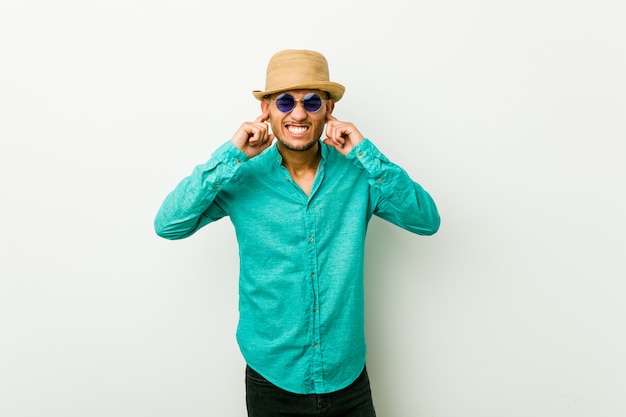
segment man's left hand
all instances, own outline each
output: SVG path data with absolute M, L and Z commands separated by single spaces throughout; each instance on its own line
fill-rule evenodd
M 323 141 L 325 144 L 333 147 L 343 155 L 346 156 L 352 148 L 362 141 L 364 137 L 352 123 L 340 121 L 333 116 L 329 115 L 326 122 L 326 137 Z

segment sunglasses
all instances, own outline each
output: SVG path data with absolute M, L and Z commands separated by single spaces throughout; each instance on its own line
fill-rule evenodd
M 284 113 L 288 113 L 292 111 L 295 107 L 297 102 L 301 102 L 305 110 L 310 113 L 314 113 L 320 110 L 322 106 L 324 99 L 317 94 L 313 93 L 306 94 L 304 98 L 300 99 L 296 99 L 291 95 L 287 93 L 281 94 L 274 100 L 279 111 Z

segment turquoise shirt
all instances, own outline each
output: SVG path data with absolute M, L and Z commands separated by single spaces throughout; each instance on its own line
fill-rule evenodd
M 367 226 L 373 214 L 416 234 L 429 235 L 438 231 L 440 220 L 436 206 L 428 193 L 410 178 L 404 170 L 390 161 L 366 138 L 345 156 L 320 141 L 321 159 L 310 195 L 306 195 L 291 178 L 275 144 L 251 160 L 229 141 L 220 147 L 205 164 L 200 165 L 167 196 L 155 219 L 155 229 L 158 235 L 168 239 L 179 239 L 188 237 L 207 224 L 227 216 L 233 223 L 238 241 L 240 262 L 238 343 L 247 364 L 275 385 L 290 392 L 303 394 L 332 392 L 346 387 L 358 377 L 364 367 L 366 356 L 364 324 L 364 251 Z

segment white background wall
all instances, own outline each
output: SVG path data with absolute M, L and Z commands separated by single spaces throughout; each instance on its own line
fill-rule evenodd
M 234 337 L 237 315 L 237 246 L 229 220 L 212 224 L 188 240 L 172 242 L 155 237 L 151 224 L 164 195 L 247 120 L 255 119 L 260 109 L 249 91 L 263 87 L 266 62 L 273 53 L 284 48 L 317 48 L 329 58 L 332 78 L 348 88 L 334 115 L 352 122 L 432 193 L 440 208 L 443 224 L 437 236 L 419 238 L 375 218 L 367 241 L 367 301 L 368 362 L 378 416 L 491 417 L 626 416 L 626 352 L 624 145 L 626 138 L 626 7 L 621 1 L 458 1 L 313 1 L 309 2 L 150 0 L 70 1 L 5 0 L 0 5 L 0 413 L 3 417 L 80 416 L 244 416 L 243 364 Z

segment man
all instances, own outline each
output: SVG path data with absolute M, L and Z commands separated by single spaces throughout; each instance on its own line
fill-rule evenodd
M 365 362 L 363 275 L 366 228 L 373 214 L 414 233 L 428 236 L 438 231 L 440 220 L 435 203 L 423 188 L 411 180 L 405 171 L 391 162 L 351 123 L 338 120 L 333 116 L 334 107 L 344 94 L 344 86 L 330 81 L 327 59 L 318 52 L 306 50 L 284 50 L 275 54 L 268 62 L 265 91 L 254 90 L 253 95 L 260 101 L 261 113 L 254 121 L 243 123 L 230 140 L 216 150 L 207 163 L 200 165 L 167 196 L 154 220 L 157 234 L 168 239 L 186 238 L 207 224 L 229 215 L 235 228 L 240 255 L 238 344 L 246 361 L 246 399 L 249 416 L 331 415 L 336 416 L 375 416 Z

